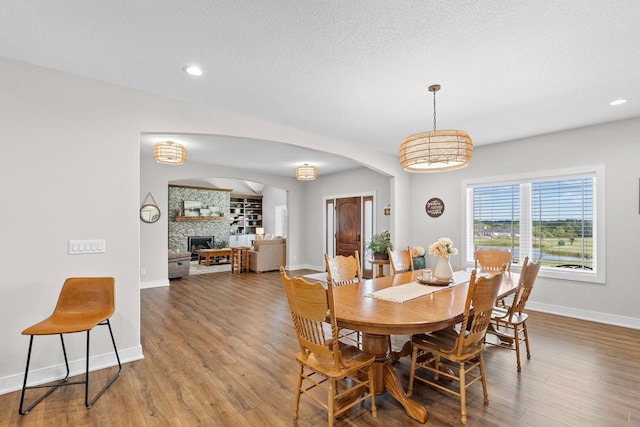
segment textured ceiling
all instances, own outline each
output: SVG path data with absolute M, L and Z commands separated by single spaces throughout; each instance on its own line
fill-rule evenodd
M 432 129 L 432 96 L 426 88 L 436 82 L 443 86 L 437 97 L 438 129 L 454 128 L 467 131 L 477 146 L 589 125 L 640 116 L 640 1 L 632 0 L 451 1 L 447 0 L 394 1 L 348 0 L 321 1 L 153 0 L 139 1 L 109 0 L 48 0 L 18 1 L 0 0 L 0 55 L 204 106 L 219 108 L 394 154 L 406 135 Z M 207 73 L 197 80 L 181 71 L 185 64 L 199 64 Z M 620 97 L 630 101 L 614 108 L 607 104 Z

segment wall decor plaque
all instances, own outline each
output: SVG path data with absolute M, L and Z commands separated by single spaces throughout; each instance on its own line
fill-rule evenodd
M 445 206 L 443 201 L 439 198 L 432 198 L 427 201 L 425 207 L 426 213 L 431 217 L 435 218 L 439 217 L 443 214 Z

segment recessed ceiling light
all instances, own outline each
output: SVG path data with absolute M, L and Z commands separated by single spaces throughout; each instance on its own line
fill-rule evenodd
M 611 107 L 612 106 L 615 106 L 623 104 L 627 102 L 627 100 L 625 99 L 620 99 L 610 102 Z
M 191 65 L 193 66 L 187 66 L 183 67 L 183 70 L 187 73 L 193 76 L 201 76 L 205 73 L 204 72 L 201 68 Z

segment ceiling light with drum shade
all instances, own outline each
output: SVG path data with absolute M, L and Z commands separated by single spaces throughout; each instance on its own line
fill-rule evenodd
M 296 167 L 295 175 L 298 180 L 305 181 L 311 181 L 316 179 L 317 175 L 317 168 L 314 166 L 307 163 Z
M 158 163 L 175 165 L 179 165 L 184 163 L 186 159 L 186 150 L 183 145 L 170 141 L 163 141 L 155 144 L 154 147 L 154 158 Z
M 466 132 L 458 130 L 436 130 L 436 92 L 442 88 L 439 84 L 429 86 L 428 90 L 433 93 L 433 130 L 412 135 L 406 138 L 401 145 L 399 156 L 401 165 L 405 171 L 423 173 L 444 171 L 464 168 L 470 163 L 473 152 L 472 140 Z

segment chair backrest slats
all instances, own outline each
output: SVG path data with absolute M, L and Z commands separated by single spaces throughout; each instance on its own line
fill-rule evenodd
M 333 360 L 334 366 L 339 367 L 341 363 L 341 357 L 338 344 L 338 329 L 334 310 L 332 286 L 324 287 L 321 282 L 309 282 L 301 277 L 289 277 L 282 266 L 280 271 L 300 347 L 302 353 L 307 355 L 311 353 L 327 360 Z
M 495 304 L 498 291 L 500 287 L 504 270 L 496 273 L 496 274 L 476 276 L 475 269 L 471 274 L 461 329 L 456 345 L 455 351 L 458 356 L 483 349 L 485 335 L 490 322 L 492 312 Z
M 522 268 L 520 275 L 520 280 L 510 308 L 508 314 L 507 318 L 511 321 L 515 313 L 522 313 L 524 310 L 527 302 L 540 269 L 541 263 L 541 259 L 539 259 L 535 262 L 529 262 L 526 256 Z
M 396 274 L 410 271 L 414 271 L 413 260 L 410 249 L 394 251 L 389 248 L 387 248 L 388 253 L 390 261 L 390 265 L 392 274 Z
M 328 278 L 326 282 L 332 286 L 340 286 L 354 283 L 358 283 L 362 281 L 359 259 L 359 253 L 356 249 L 354 256 L 348 256 L 339 255 L 331 259 L 326 252 L 324 255 Z
M 505 271 L 510 272 L 510 270 L 512 259 L 512 255 L 510 251 L 505 249 L 477 249 L 475 252 L 475 268 L 481 267 L 480 268 L 485 271 L 499 271 L 505 263 L 506 265 Z

